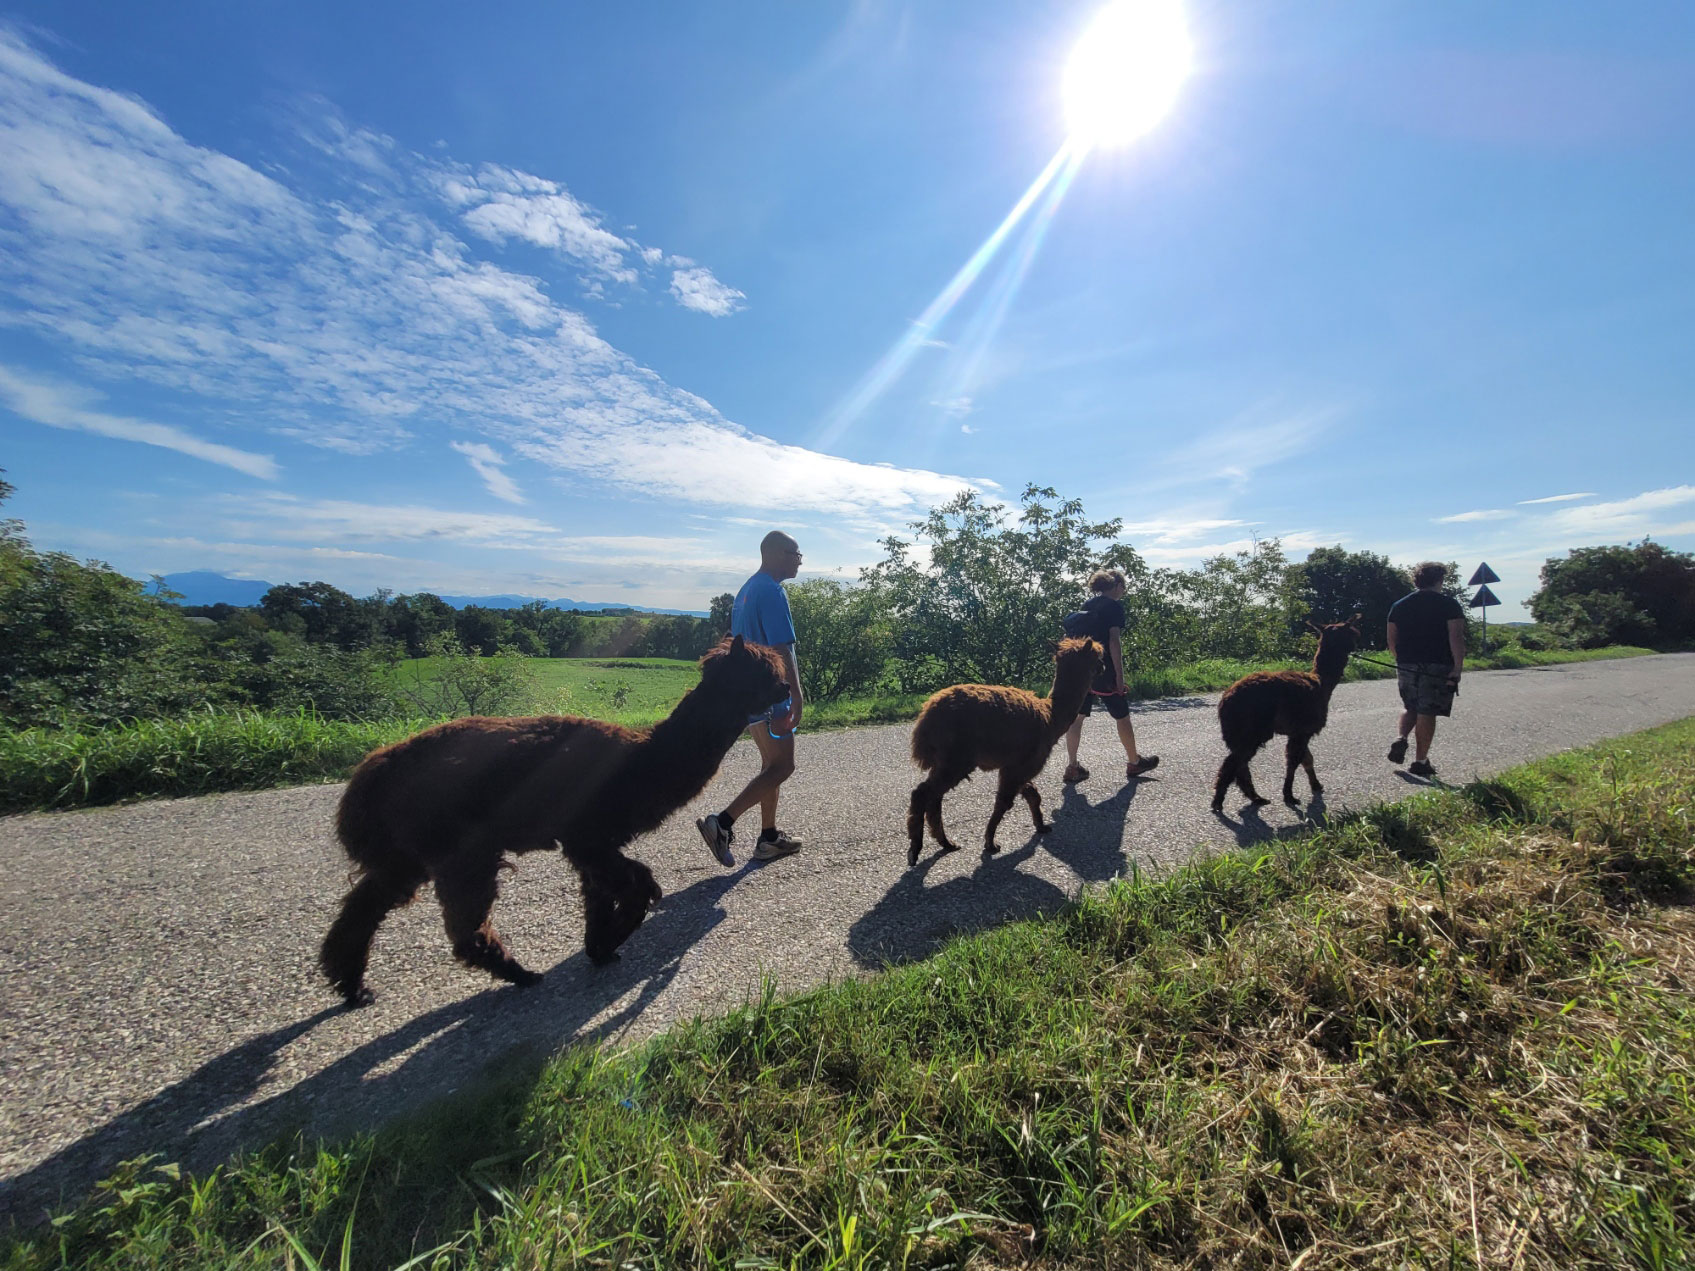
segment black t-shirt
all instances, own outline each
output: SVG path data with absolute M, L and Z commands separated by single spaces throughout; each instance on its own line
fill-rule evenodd
M 1440 592 L 1419 590 L 1402 597 L 1390 609 L 1387 620 L 1397 627 L 1397 663 L 1427 663 L 1451 666 L 1453 662 L 1446 625 L 1451 619 L 1464 619 L 1464 611 L 1457 600 Z
M 1126 625 L 1126 613 L 1122 602 L 1104 594 L 1096 594 L 1083 604 L 1083 610 L 1091 614 L 1094 620 L 1094 629 L 1091 633 L 1101 644 L 1104 656 L 1102 669 L 1093 686 L 1097 691 L 1110 692 L 1116 688 L 1117 676 L 1112 663 L 1108 638 L 1110 629 L 1116 627 L 1122 631 Z

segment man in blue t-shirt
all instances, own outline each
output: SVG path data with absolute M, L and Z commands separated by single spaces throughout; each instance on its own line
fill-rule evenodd
M 1415 591 L 1399 599 L 1389 610 L 1387 626 L 1387 649 L 1397 662 L 1399 690 L 1404 709 L 1399 722 L 1399 735 L 1388 750 L 1389 761 L 1399 764 L 1405 760 L 1409 734 L 1414 734 L 1416 749 L 1409 773 L 1430 778 L 1436 774 L 1428 756 L 1438 716 L 1449 717 L 1463 668 L 1466 628 L 1464 611 L 1456 600 L 1442 592 L 1447 567 L 1438 562 L 1425 561 L 1414 568 Z
M 736 864 L 731 849 L 734 821 L 757 802 L 761 810 L 762 830 L 752 854 L 755 860 L 771 860 L 800 850 L 803 842 L 777 829 L 776 820 L 780 785 L 794 773 L 794 732 L 802 718 L 803 700 L 795 648 L 796 638 L 787 597 L 780 583 L 796 576 L 803 558 L 795 538 L 774 529 L 761 541 L 761 567 L 739 590 L 732 609 L 731 632 L 747 641 L 776 648 L 782 655 L 791 696 L 747 722 L 762 759 L 762 768 L 722 812 L 698 819 L 697 829 L 717 860 L 726 867 Z

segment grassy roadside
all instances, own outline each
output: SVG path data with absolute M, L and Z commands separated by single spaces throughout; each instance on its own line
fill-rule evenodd
M 1112 884 L 1060 916 L 959 939 L 931 960 L 684 1028 L 632 1051 L 569 1048 L 548 1065 L 376 1136 L 336 1145 L 282 1143 L 193 1181 L 138 1163 L 57 1225 L 0 1239 L 0 1267 L 397 1266 L 428 1250 L 417 1266 L 862 1267 L 1685 1267 L 1695 1258 L 1695 848 L 1695 720 L 1342 819 L 1312 835 Z
M 362 723 L 325 721 L 306 714 L 279 716 L 247 711 L 223 711 L 97 730 L 0 729 L 0 814 L 104 805 L 137 798 L 179 797 L 344 779 L 367 751 L 418 731 L 435 720 L 417 719 Z M 537 682 L 535 713 L 573 713 L 643 728 L 663 718 L 694 683 L 698 673 L 692 663 L 661 659 L 534 659 Z M 1266 665 L 1213 660 L 1133 676 L 1130 693 L 1139 700 L 1220 690 L 1250 671 L 1295 664 Z M 913 719 L 928 695 L 885 694 L 808 706 L 804 730 L 826 729 Z M 1496 659 L 1471 659 L 1467 666 L 1477 670 L 1650 654 L 1646 649 L 1616 648 L 1578 652 L 1532 653 L 1515 649 Z M 1385 678 L 1393 671 L 1355 662 L 1348 678 Z

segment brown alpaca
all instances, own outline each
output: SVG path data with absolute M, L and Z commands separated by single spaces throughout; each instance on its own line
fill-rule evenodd
M 1359 637 L 1358 614 L 1352 621 L 1320 627 L 1307 623 L 1320 636 L 1312 671 L 1258 672 L 1242 678 L 1223 693 L 1218 706 L 1219 722 L 1228 753 L 1218 773 L 1211 808 L 1221 813 L 1225 792 L 1233 779 L 1250 802 L 1257 806 L 1269 803 L 1253 787 L 1249 766 L 1253 756 L 1277 733 L 1288 736 L 1283 797 L 1286 805 L 1299 806 L 1292 787 L 1297 766 L 1305 769 L 1313 796 L 1322 792 L 1308 743 L 1326 725 L 1329 701 Z
M 320 968 L 350 1008 L 373 1000 L 364 980 L 371 941 L 388 911 L 409 901 L 425 880 L 432 880 L 456 958 L 520 986 L 542 979 L 509 956 L 488 921 L 504 856 L 560 847 L 580 876 L 585 913 L 585 949 L 596 965 L 609 962 L 662 894 L 648 868 L 622 854 L 623 846 L 656 827 L 704 788 L 749 719 L 789 695 L 778 654 L 735 637 L 701 659 L 701 680 L 663 721 L 646 732 L 576 717 L 467 718 L 440 725 L 368 755 L 355 771 L 339 805 L 335 831 L 356 866 L 356 879 L 321 947 Z
M 1020 793 L 1028 803 L 1038 835 L 1053 828 L 1042 819 L 1040 795 L 1031 782 L 1041 771 L 1058 739 L 1068 731 L 1104 658 L 1099 644 L 1087 638 L 1070 638 L 1057 646 L 1053 686 L 1047 699 L 1018 688 L 975 684 L 957 685 L 934 694 L 924 706 L 912 733 L 912 757 L 929 774 L 912 792 L 908 814 L 909 866 L 915 865 L 921 853 L 926 822 L 944 852 L 958 850 L 945 834 L 941 806 L 946 793 L 979 769 L 1000 772 L 996 801 L 985 832 L 983 855 L 998 852 L 995 836 L 1000 822 Z

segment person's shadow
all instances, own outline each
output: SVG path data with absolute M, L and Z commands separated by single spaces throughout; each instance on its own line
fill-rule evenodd
M 1130 808 L 1141 784 L 1141 780 L 1130 780 L 1109 796 L 1092 804 L 1079 784 L 1065 784 L 1060 804 L 1053 817 L 1054 828 L 1045 839 L 1046 851 L 1066 865 L 1085 883 L 1108 881 L 1123 874 L 1128 864 L 1124 846 L 1124 828 Z
M 633 1022 L 674 979 L 688 951 L 726 917 L 719 902 L 749 871 L 744 869 L 703 879 L 661 901 L 621 949 L 622 960 L 597 969 L 580 949 L 553 966 L 539 985 L 524 989 L 496 985 L 413 1018 L 394 1030 L 360 1045 L 289 1088 L 249 1104 L 289 1045 L 343 1011 L 331 1004 L 289 1025 L 252 1037 L 11 1179 L 0 1182 L 0 1217 L 28 1223 L 80 1203 L 92 1186 L 126 1160 L 153 1152 L 198 1172 L 243 1149 L 298 1132 L 332 1136 L 376 1127 L 398 1111 L 412 1110 L 497 1071 L 503 1081 L 532 1084 L 546 1058 L 562 1045 L 616 1034 Z

